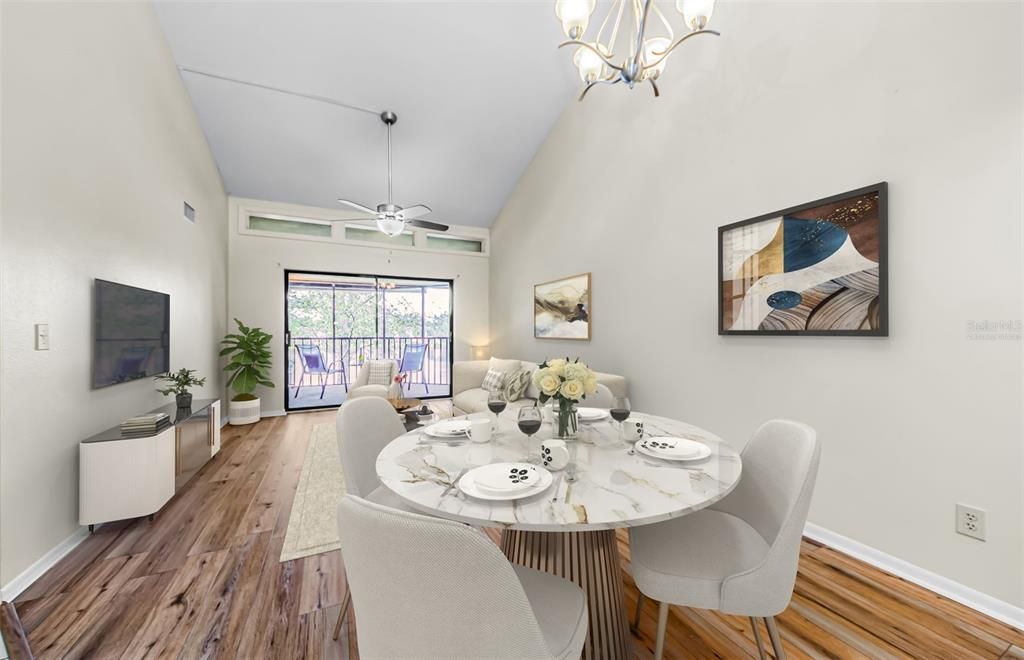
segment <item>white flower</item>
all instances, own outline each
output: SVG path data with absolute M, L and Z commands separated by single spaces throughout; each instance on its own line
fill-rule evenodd
M 584 386 L 583 382 L 577 379 L 569 379 L 562 383 L 559 392 L 563 397 L 572 400 L 579 400 L 584 394 Z
M 548 396 L 552 396 L 558 392 L 561 384 L 561 378 L 546 370 L 540 370 L 535 378 L 535 383 L 542 393 Z
M 598 383 L 596 375 L 591 372 L 583 379 L 583 381 L 585 392 L 588 396 L 597 393 L 597 385 Z
M 556 359 L 550 360 L 547 361 L 547 369 L 556 376 L 561 377 L 565 375 L 565 369 L 567 365 L 567 360 L 560 358 Z
M 568 362 L 565 366 L 564 371 L 564 377 L 567 379 L 572 379 L 581 380 L 585 378 L 588 370 L 585 364 Z

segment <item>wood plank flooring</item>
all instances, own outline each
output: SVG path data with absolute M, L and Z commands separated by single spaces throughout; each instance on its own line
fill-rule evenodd
M 318 412 L 268 419 L 247 427 L 224 427 L 222 450 L 150 523 L 144 519 L 104 525 L 15 600 L 37 658 L 314 658 L 354 660 L 358 655 L 354 616 L 350 616 L 339 643 L 330 638 L 345 586 L 339 551 L 280 563 L 279 559 L 291 505 L 313 424 L 333 422 L 333 412 Z M 1024 633 L 827 548 L 804 541 L 794 601 L 778 620 L 790 658 L 953 658 L 1024 659 Z M 670 658 L 757 658 L 754 639 L 746 619 L 704 611 L 672 607 L 666 651 Z M 636 658 L 652 658 L 657 608 L 648 600 L 634 644 Z M 619 541 L 624 563 L 627 607 L 634 612 L 638 594 L 629 573 L 627 536 L 620 533 Z

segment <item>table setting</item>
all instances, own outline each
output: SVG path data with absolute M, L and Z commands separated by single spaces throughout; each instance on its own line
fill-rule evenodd
M 685 422 L 633 411 L 627 398 L 617 398 L 608 409 L 586 406 L 586 397 L 594 393 L 585 363 L 565 361 L 543 362 L 533 378 L 542 393 L 536 402 L 520 400 L 511 405 L 496 394 L 488 400 L 488 411 L 427 423 L 391 441 L 378 455 L 376 469 L 380 482 L 413 508 L 424 513 L 474 525 L 502 528 L 502 549 L 511 561 L 561 575 L 581 585 L 588 596 L 590 627 L 585 657 L 629 658 L 629 637 L 622 605 L 622 583 L 615 529 L 659 522 L 697 511 L 722 499 L 737 485 L 742 469 L 739 453 L 712 433 Z

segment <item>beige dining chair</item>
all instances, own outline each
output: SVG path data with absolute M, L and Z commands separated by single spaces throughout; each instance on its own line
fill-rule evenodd
M 588 613 L 585 594 L 579 587 L 560 577 L 510 563 L 495 544 L 477 530 L 457 522 L 396 510 L 347 494 L 338 507 L 339 527 L 345 530 L 341 543 L 358 617 L 356 623 L 360 656 L 368 658 L 410 658 L 567 659 L 580 657 L 587 632 Z
M 615 406 L 615 397 L 608 387 L 599 383 L 595 393 L 586 397 L 581 405 L 584 405 L 589 407 L 609 409 Z
M 662 657 L 670 604 L 718 611 L 750 618 L 761 659 L 766 658 L 756 618 L 764 618 L 776 659 L 786 657 L 774 617 L 787 608 L 794 588 L 801 542 L 819 462 L 820 448 L 814 429 L 802 423 L 775 419 L 761 426 L 742 453 L 742 475 L 736 489 L 721 501 L 708 508 L 670 521 L 630 529 L 631 567 L 640 595 L 634 629 L 638 624 L 644 596 L 660 601 L 655 654 L 656 660 Z
M 336 417 L 336 437 L 346 492 L 391 508 L 408 508 L 398 496 L 380 483 L 376 473 L 376 458 L 386 445 L 406 431 L 393 407 L 384 399 L 373 396 L 348 400 L 338 410 Z M 351 602 L 351 595 L 347 585 L 341 608 L 334 630 L 333 639 L 338 640 L 342 624 Z M 339 528 L 339 537 L 348 534 L 347 530 Z

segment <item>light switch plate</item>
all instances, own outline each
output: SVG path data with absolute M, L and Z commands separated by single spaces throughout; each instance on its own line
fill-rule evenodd
M 35 324 L 35 350 L 40 351 L 47 351 L 50 347 L 50 340 L 48 324 Z

